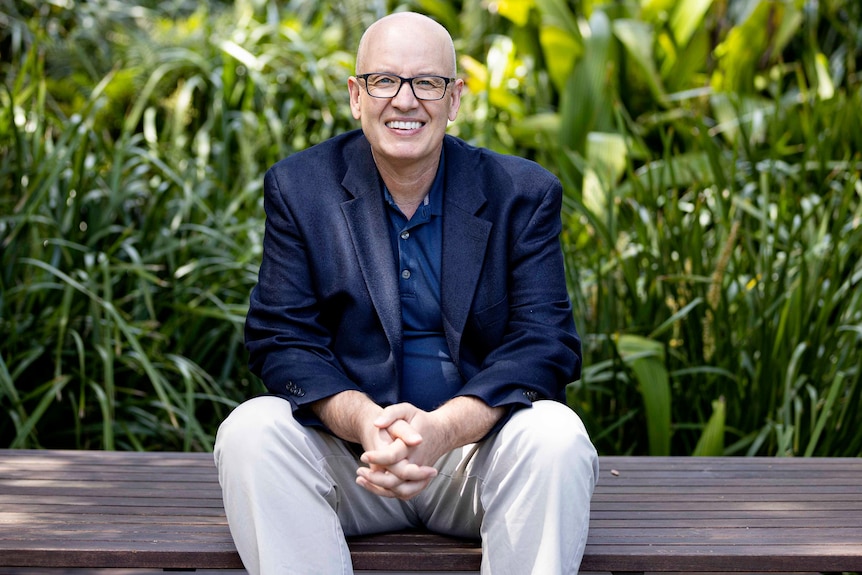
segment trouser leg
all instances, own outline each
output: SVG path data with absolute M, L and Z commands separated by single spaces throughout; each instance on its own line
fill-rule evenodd
M 431 530 L 460 535 L 481 535 L 483 543 L 482 574 L 527 575 L 577 574 L 588 532 L 590 500 L 598 475 L 598 458 L 579 417 L 566 406 L 552 401 L 539 401 L 531 408 L 518 411 L 497 434 L 474 446 L 468 446 L 451 454 L 441 462 L 441 473 L 419 497 L 416 503 L 421 518 Z
M 253 575 L 319 574 L 328 575 L 353 573 L 345 535 L 404 528 L 416 523 L 415 516 L 401 501 L 374 496 L 355 484 L 355 470 L 361 463 L 345 443 L 323 432 L 302 426 L 294 420 L 289 403 L 277 397 L 260 397 L 245 402 L 232 412 L 219 428 L 214 453 L 231 533 L 246 569 Z

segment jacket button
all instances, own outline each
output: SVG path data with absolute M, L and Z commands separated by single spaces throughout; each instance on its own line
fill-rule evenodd
M 291 394 L 296 396 L 301 397 L 305 395 L 305 391 L 298 386 L 292 381 L 288 381 L 285 385 L 286 391 Z

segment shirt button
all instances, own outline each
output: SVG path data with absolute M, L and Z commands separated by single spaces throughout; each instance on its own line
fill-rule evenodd
M 407 240 L 410 236 L 410 235 L 409 231 L 403 231 L 402 233 L 401 231 L 400 238 L 403 240 Z
M 411 273 L 410 270 L 406 269 L 401 272 L 402 279 L 408 279 L 411 277 Z

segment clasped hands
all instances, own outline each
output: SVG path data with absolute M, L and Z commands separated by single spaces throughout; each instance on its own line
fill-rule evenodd
M 364 422 L 361 440 L 365 451 L 360 459 L 368 466 L 358 468 L 356 482 L 370 492 L 381 496 L 408 500 L 421 492 L 438 473 L 433 466 L 440 457 L 455 447 L 450 442 L 447 423 L 439 412 L 426 412 L 406 402 L 369 412 Z

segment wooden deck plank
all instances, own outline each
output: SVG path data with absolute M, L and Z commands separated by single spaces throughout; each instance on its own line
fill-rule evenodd
M 591 530 L 582 569 L 589 571 L 862 571 L 862 459 L 673 458 L 602 457 L 602 475 L 592 505 Z M 228 531 L 211 454 L 0 451 L 0 566 L 101 568 L 108 567 L 241 569 Z M 481 553 L 478 542 L 411 533 L 351 539 L 350 545 L 356 569 L 383 570 L 393 567 L 418 571 L 478 569 Z
M 0 541 L 0 549 L 10 551 L 14 549 L 32 550 L 61 545 L 65 548 L 88 549 L 95 551 L 101 549 L 128 549 L 133 552 L 149 551 L 154 545 L 187 548 L 193 546 L 197 549 L 208 547 L 226 549 L 226 541 L 222 534 L 214 531 L 210 533 L 166 530 L 133 534 L 128 531 L 78 532 L 70 534 L 67 530 L 51 530 L 40 535 L 24 533 L 14 541 Z M 723 533 L 701 532 L 679 537 L 646 536 L 642 537 L 626 537 L 622 534 L 604 540 L 599 533 L 594 537 L 602 543 L 594 543 L 592 547 L 597 549 L 601 546 L 613 547 L 660 546 L 665 554 L 672 548 L 675 553 L 684 548 L 688 550 L 698 548 L 709 549 L 712 554 L 723 554 L 732 553 L 739 548 L 737 537 Z M 785 554 L 799 554 L 810 555 L 817 554 L 819 549 L 827 549 L 827 554 L 832 554 L 835 549 L 843 549 L 842 553 L 852 553 L 859 541 L 858 535 L 847 534 L 826 547 L 821 543 L 810 543 L 816 529 L 785 536 L 773 535 L 765 536 L 758 540 L 758 545 L 762 548 L 772 547 L 785 549 Z M 453 545 L 432 545 L 447 552 Z M 58 542 L 50 546 L 45 544 L 49 537 Z M 386 541 L 385 548 L 393 547 L 392 541 Z
M 849 511 L 832 516 L 810 517 L 800 517 L 794 514 L 783 517 L 762 517 L 756 513 L 741 516 L 717 518 L 710 516 L 680 518 L 676 517 L 652 517 L 648 518 L 650 529 L 688 529 L 719 528 L 723 529 L 740 528 L 740 522 L 744 520 L 745 528 L 757 528 L 780 529 L 835 527 L 837 518 L 844 528 L 862 528 L 862 520 L 857 512 Z M 110 529 L 112 525 L 126 525 L 149 524 L 156 520 L 161 525 L 211 525 L 220 526 L 224 524 L 223 513 L 214 514 L 210 516 L 200 516 L 153 514 L 143 514 L 132 516 L 120 514 L 94 514 L 64 513 L 32 515 L 28 513 L 20 513 L 1 511 L 0 516 L 0 524 L 38 526 L 63 525 L 74 525 L 89 529 Z M 632 524 L 631 518 L 605 519 L 593 517 L 591 521 L 591 528 L 594 534 L 605 528 L 618 529 L 629 528 Z
M 862 529 L 833 531 L 834 539 L 826 546 L 818 538 L 819 528 L 797 529 L 780 532 L 774 529 L 751 529 L 744 533 L 733 533 L 727 529 L 698 529 L 682 532 L 678 529 L 669 529 L 643 534 L 639 528 L 599 530 L 593 535 L 594 546 L 650 546 L 703 548 L 724 553 L 732 552 L 724 547 L 740 548 L 739 537 L 756 538 L 759 547 L 792 548 L 806 554 L 814 553 L 821 548 L 830 550 L 844 547 L 846 552 L 851 552 L 862 540 Z M 122 529 L 116 525 L 102 530 L 78 529 L 72 526 L 49 529 L 23 530 L 12 540 L 0 540 L 0 549 L 19 548 L 37 549 L 48 541 L 83 549 L 98 549 L 125 545 L 137 551 L 150 549 L 154 545 L 169 544 L 179 546 L 196 544 L 220 546 L 225 543 L 224 533 L 218 529 L 178 529 L 163 528 L 142 530 Z M 417 545 L 425 546 L 430 543 L 424 538 Z M 388 540 L 385 545 L 390 548 L 394 541 Z M 433 546 L 449 548 L 450 544 Z

